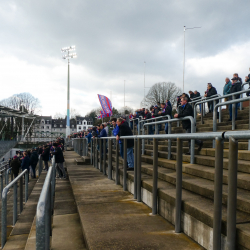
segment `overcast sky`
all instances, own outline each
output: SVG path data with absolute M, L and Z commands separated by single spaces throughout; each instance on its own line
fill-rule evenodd
M 78 57 L 71 60 L 71 108 L 76 109 L 80 114 L 84 115 L 92 109 L 100 107 L 97 94 L 102 94 L 110 97 L 112 90 L 112 102 L 114 107 L 121 108 L 124 104 L 124 80 L 126 80 L 126 105 L 134 108 L 138 108 L 143 97 L 144 89 L 144 61 L 146 61 L 146 86 L 149 87 L 158 82 L 170 81 L 182 88 L 183 68 L 183 26 L 190 27 L 198 26 L 202 29 L 186 30 L 186 45 L 185 92 L 196 89 L 202 94 L 206 89 L 206 83 L 211 82 L 221 94 L 226 76 L 231 77 L 236 71 L 243 79 L 249 72 L 250 58 L 249 14 L 250 0 L 235 1 L 229 0 L 214 1 L 186 0 L 171 1 L 167 0 L 129 0 L 125 1 L 115 0 L 42 0 L 38 1 L 24 0 L 2 0 L 0 4 L 0 59 L 0 79 L 1 85 L 0 100 L 22 92 L 28 92 L 40 99 L 42 108 L 42 115 L 53 115 L 58 112 L 66 113 L 67 103 L 67 61 L 63 60 L 60 49 L 66 46 L 75 45 Z

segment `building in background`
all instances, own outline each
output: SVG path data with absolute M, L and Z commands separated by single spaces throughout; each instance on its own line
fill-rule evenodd
M 77 130 L 77 132 L 79 132 L 83 130 L 89 130 L 87 129 L 93 126 L 93 119 L 89 117 L 84 117 L 76 116 Z

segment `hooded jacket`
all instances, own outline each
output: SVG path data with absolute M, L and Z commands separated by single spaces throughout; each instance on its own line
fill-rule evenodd
M 119 127 L 119 131 L 118 135 L 119 137 L 124 136 L 126 136 L 133 135 L 132 131 L 128 125 L 123 121 Z M 127 148 L 130 148 L 134 146 L 134 140 L 132 139 L 127 139 Z
M 193 110 L 192 106 L 188 103 L 184 106 L 179 106 L 178 118 L 180 118 L 188 116 L 193 116 L 191 117 L 195 116 L 193 114 Z M 182 121 L 182 123 L 183 129 L 187 130 L 187 129 L 191 128 L 191 124 L 190 120 L 186 120 Z

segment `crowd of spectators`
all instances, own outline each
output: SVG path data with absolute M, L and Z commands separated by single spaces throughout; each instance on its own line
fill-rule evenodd
M 13 174 L 15 179 L 19 173 L 27 169 L 28 173 L 28 180 L 30 175 L 30 177 L 36 179 L 36 168 L 39 160 L 39 156 L 41 157 L 44 166 L 43 170 L 48 172 L 48 164 L 51 159 L 55 155 L 56 170 L 57 174 L 56 178 L 62 178 L 66 179 L 66 173 L 63 165 L 64 159 L 63 155 L 64 147 L 64 139 L 59 137 L 54 141 L 52 141 L 42 146 L 36 147 L 30 150 L 22 151 L 17 151 L 13 158 L 9 158 L 9 165 Z
M 167 115 L 173 118 L 172 105 L 168 99 L 164 102 L 158 102 L 150 107 L 149 109 L 145 108 L 138 109 L 133 113 L 129 113 L 128 119 L 124 116 L 118 118 L 113 118 L 108 122 L 103 123 L 88 129 L 87 131 L 82 131 L 71 135 L 70 138 L 88 138 L 88 143 L 90 143 L 92 138 L 98 137 L 98 138 L 102 137 L 115 136 L 119 143 L 121 157 L 123 158 L 123 145 L 122 140 L 119 140 L 120 136 L 133 135 L 134 124 L 138 129 L 138 120 L 148 120 L 153 118 L 157 118 L 157 121 L 165 120 Z M 188 116 L 194 116 L 193 107 L 188 103 L 194 100 L 198 100 L 204 97 L 204 98 L 208 99 L 207 106 L 208 104 L 208 113 L 213 112 L 214 106 L 214 102 L 208 100 L 218 94 L 216 88 L 209 82 L 203 96 L 197 90 L 193 91 L 189 90 L 189 94 L 184 93 L 177 97 L 177 105 L 176 114 L 174 114 L 175 119 Z M 225 80 L 225 85 L 223 89 L 223 95 L 237 92 L 241 90 L 242 80 L 236 72 L 231 79 L 227 77 Z M 133 170 L 134 166 L 133 157 L 133 140 L 128 140 L 127 151 L 127 170 Z M 188 120 L 183 120 L 182 123 L 183 128 L 187 133 L 191 133 L 191 122 Z M 148 134 L 151 135 L 155 133 L 155 126 L 149 125 L 148 128 Z M 230 117 L 229 121 L 232 121 L 232 103 L 226 106 L 229 111 Z M 199 145 L 198 150 L 202 150 L 203 142 L 199 140 L 195 140 L 195 143 Z M 168 123 L 165 123 L 164 130 L 167 135 L 168 132 Z M 250 74 L 245 78 L 245 82 L 250 82 Z M 162 128 L 162 124 L 158 124 L 158 134 Z M 225 101 L 233 99 L 230 97 L 225 99 Z M 237 108 L 236 109 L 235 116 L 237 120 Z M 199 109 L 201 113 L 201 104 L 199 104 Z M 235 98 L 239 98 L 239 95 L 235 95 Z M 236 107 L 239 107 L 237 103 Z M 186 153 L 190 155 L 190 152 Z

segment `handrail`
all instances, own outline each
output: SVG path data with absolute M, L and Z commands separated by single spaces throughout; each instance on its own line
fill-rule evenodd
M 55 157 L 54 155 L 52 161 L 52 165 L 49 169 L 47 173 L 43 187 L 41 192 L 37 206 L 36 215 L 36 248 L 37 250 L 44 249 L 50 249 L 50 245 L 51 225 L 51 218 L 53 209 L 55 188 Z
M 220 94 L 216 94 L 214 95 L 213 95 L 209 97 L 201 96 L 200 99 L 204 99 L 208 100 L 222 96 Z M 193 100 L 190 102 L 188 103 L 191 104 L 196 103 L 198 99 L 197 100 Z
M 250 100 L 250 97 L 246 97 L 248 98 L 244 98 L 234 99 L 223 103 L 219 103 L 214 106 L 213 117 L 213 132 L 216 132 L 217 130 L 217 112 L 216 112 L 218 107 L 229 104 L 233 104 L 241 102 L 248 101 Z M 235 130 L 235 105 L 233 105 L 232 116 L 232 130 Z
M 7 240 L 7 195 L 9 190 L 13 185 L 14 187 L 13 194 L 14 198 L 13 209 L 13 224 L 14 226 L 17 220 L 17 183 L 19 179 L 20 181 L 19 185 L 20 189 L 20 213 L 22 212 L 23 208 L 23 175 L 25 175 L 25 202 L 27 202 L 28 198 L 28 170 L 26 169 L 12 181 L 3 189 L 2 196 L 2 212 L 1 217 L 2 221 L 1 238 L 1 242 L 2 250 Z
M 191 116 L 186 116 L 188 117 L 177 118 L 165 120 L 157 122 L 148 123 L 144 124 L 144 126 L 155 125 L 165 123 L 170 123 L 180 121 L 186 120 L 190 120 L 191 124 L 191 133 L 195 133 L 196 131 L 196 125 L 193 117 Z M 190 152 L 190 163 L 193 164 L 194 164 L 194 160 L 195 146 L 195 140 L 193 139 L 191 139 Z M 171 155 L 171 141 L 170 139 L 168 142 L 168 150 L 168 159 L 170 159 Z M 143 143 L 142 145 L 143 149 L 142 151 L 144 155 L 145 144 L 145 141 L 143 139 Z M 169 126 L 168 130 L 168 134 L 171 134 L 171 126 Z
M 236 92 L 226 95 L 225 95 L 218 97 L 210 99 L 209 100 L 210 101 L 214 101 L 228 97 L 236 95 L 239 95 L 245 93 L 250 92 L 250 89 L 246 89 L 248 90 L 244 90 Z M 208 102 L 207 98 L 206 100 L 205 100 L 195 103 L 194 114 L 194 118 L 196 123 L 196 118 L 197 116 L 196 111 L 196 107 L 199 103 L 200 104 Z M 225 106 L 225 102 L 223 102 L 224 104 Z M 238 100 L 240 100 L 239 98 Z

